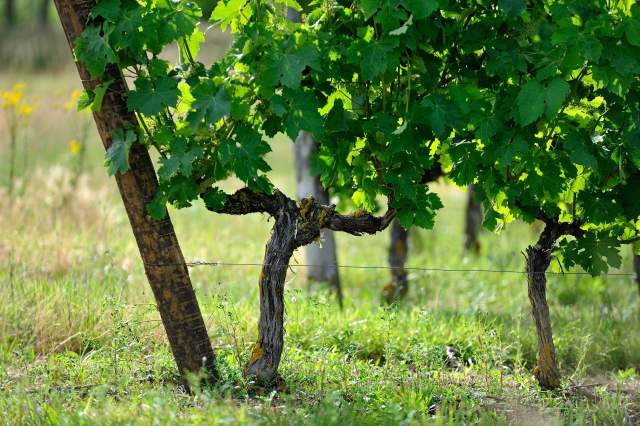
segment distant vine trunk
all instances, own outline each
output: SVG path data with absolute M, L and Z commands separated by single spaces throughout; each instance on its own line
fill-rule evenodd
M 316 242 L 312 243 L 304 248 L 307 266 L 307 278 L 312 281 L 328 283 L 336 294 L 340 308 L 343 308 L 343 295 L 338 268 L 335 237 L 332 231 L 324 229 L 320 238 L 322 245 Z M 316 149 L 316 143 L 311 134 L 305 131 L 300 131 L 293 148 L 294 156 L 294 165 L 296 170 L 297 190 L 297 199 L 301 200 L 307 197 L 313 197 L 320 203 L 328 205 L 330 201 L 328 192 L 322 185 L 318 176 L 314 175 L 311 170 L 311 158 Z M 287 8 L 287 18 L 293 22 L 301 22 L 301 14 L 293 8 Z
M 154 294 L 157 304 L 178 369 L 183 376 L 188 372 L 199 373 L 204 368 L 204 381 L 216 380 L 215 360 L 212 348 L 178 240 L 169 217 L 161 221 L 154 220 L 146 213 L 146 205 L 153 199 L 157 189 L 157 178 L 147 148 L 139 143 L 134 143 L 129 154 L 130 170 L 123 174 L 118 173 L 115 177 L 143 262 L 146 274 Z M 113 80 L 103 100 L 102 109 L 93 115 L 105 149 L 110 147 L 116 129 L 138 126 L 135 115 L 128 111 L 126 97 L 127 85 L 118 67 L 108 66 L 103 80 Z M 72 49 L 77 38 L 83 30 L 90 12 L 96 4 L 96 0 L 54 0 L 65 34 Z M 76 64 L 85 89 L 94 89 L 101 81 L 93 79 L 82 65 Z
M 7 27 L 13 27 L 15 24 L 16 19 L 15 12 L 15 4 L 14 0 L 4 0 L 4 20 Z
M 304 248 L 307 266 L 307 276 L 309 280 L 328 283 L 335 292 L 341 308 L 343 304 L 343 296 L 338 268 L 335 238 L 334 233 L 329 230 L 322 230 L 321 244 L 314 242 Z M 323 188 L 319 178 L 311 173 L 311 157 L 316 149 L 316 143 L 308 132 L 301 131 L 295 143 L 293 149 L 297 183 L 297 199 L 301 200 L 307 197 L 312 197 L 320 203 L 326 205 L 330 203 L 328 192 Z
M 407 296 L 409 288 L 408 275 L 405 267 L 408 255 L 408 251 L 409 231 L 403 227 L 398 220 L 394 220 L 390 233 L 390 243 L 388 251 L 388 262 L 391 269 L 391 281 L 387 283 L 383 289 L 382 296 L 387 303 L 393 303 L 398 301 Z M 422 184 L 428 184 L 436 181 L 444 175 L 440 162 L 435 162 L 431 168 L 425 171 L 421 181 Z
M 388 252 L 388 262 L 391 269 L 391 281 L 384 287 L 383 296 L 387 303 L 392 303 L 404 298 L 407 294 L 409 285 L 408 280 L 408 275 L 405 266 L 408 254 L 408 241 L 409 233 L 400 223 L 396 218 L 393 223 L 390 229 L 390 242 Z
M 51 0 L 41 0 L 41 4 L 39 12 L 39 25 L 42 27 L 48 27 L 49 21 L 49 14 L 50 4 Z
M 551 253 L 558 235 L 556 228 L 551 225 L 547 224 L 538 241 L 535 245 L 528 247 L 526 251 L 526 268 L 528 279 L 528 294 L 531 305 L 538 338 L 538 355 L 537 364 L 534 373 L 542 389 L 555 389 L 559 387 L 561 376 L 557 366 L 556 355 L 552 331 L 552 327 L 546 295 L 546 273 L 551 261 Z
M 480 252 L 479 233 L 480 233 L 483 219 L 483 214 L 482 205 L 476 200 L 475 185 L 469 185 L 467 189 L 467 204 L 465 214 L 465 236 L 464 247 L 466 251 L 471 251 L 476 253 Z
M 639 291 L 640 293 L 640 255 L 634 254 L 634 260 L 635 280 Z

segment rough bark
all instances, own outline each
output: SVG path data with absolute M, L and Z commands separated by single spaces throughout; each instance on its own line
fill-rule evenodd
M 258 325 L 258 338 L 253 348 L 251 357 L 244 371 L 245 377 L 261 386 L 270 386 L 277 383 L 278 375 L 277 371 L 281 358 L 284 339 L 284 284 L 290 258 L 296 248 L 305 246 L 317 240 L 324 229 L 346 232 L 354 235 L 373 234 L 385 229 L 395 219 L 395 211 L 389 210 L 383 217 L 376 217 L 360 211 L 350 215 L 343 215 L 335 211 L 335 206 L 319 204 L 313 197 L 303 199 L 298 204 L 279 191 L 269 194 L 260 193 L 244 188 L 228 196 L 222 208 L 215 211 L 219 213 L 241 215 L 258 212 L 270 214 L 275 220 L 270 239 L 266 247 L 262 271 L 259 279 L 260 299 L 260 317 Z
M 316 242 L 311 243 L 304 248 L 307 266 L 307 278 L 312 281 L 328 283 L 336 293 L 340 307 L 342 307 L 343 299 L 337 261 L 335 237 L 332 231 L 323 229 L 321 237 L 322 245 Z M 310 196 L 322 204 L 330 204 L 329 196 L 327 191 L 323 188 L 319 178 L 311 173 L 311 157 L 316 149 L 316 143 L 308 132 L 301 131 L 293 147 L 297 184 L 297 199 L 301 200 Z
M 546 273 L 551 261 L 551 252 L 556 241 L 560 234 L 558 229 L 552 225 L 547 224 L 538 241 L 535 245 L 528 247 L 526 251 L 526 268 L 528 280 L 528 294 L 531 305 L 538 338 L 538 355 L 537 364 L 534 373 L 542 389 L 557 389 L 560 385 L 561 376 L 557 364 L 549 308 L 546 297 Z
M 16 19 L 15 14 L 15 4 L 14 0 L 4 0 L 4 20 L 7 26 L 12 28 L 15 24 Z
M 396 218 L 393 223 L 390 229 L 390 243 L 388 253 L 388 262 L 391 269 L 391 281 L 383 288 L 383 297 L 387 303 L 393 303 L 405 297 L 408 292 L 408 275 L 405 266 L 408 254 L 408 232 L 400 223 Z
M 284 338 L 284 284 L 290 259 L 296 247 L 295 240 L 297 216 L 297 209 L 294 203 L 289 203 L 276 214 L 271 237 L 265 249 L 263 265 L 259 280 L 260 300 L 260 314 L 258 326 L 258 339 L 253 348 L 252 354 L 248 364 L 245 368 L 245 375 L 261 384 L 268 384 L 276 378 L 283 348 Z
M 199 373 L 204 366 L 206 373 L 205 380 L 215 380 L 216 376 L 214 354 L 174 229 L 169 217 L 161 221 L 154 220 L 146 213 L 146 206 L 153 198 L 157 189 L 157 178 L 147 149 L 141 144 L 135 143 L 131 149 L 129 161 L 130 169 L 127 173 L 115 175 L 116 181 L 143 261 L 146 274 L 154 294 L 157 304 L 178 369 L 183 376 L 188 372 Z M 109 66 L 103 78 L 113 81 L 105 95 L 101 111 L 93 115 L 105 149 L 111 145 L 114 133 L 119 128 L 136 126 L 136 117 L 128 111 L 126 101 L 127 85 L 118 67 Z M 90 11 L 95 5 L 95 0 L 55 0 L 55 5 L 71 48 L 83 29 Z M 99 80 L 92 79 L 82 65 L 76 64 L 85 89 L 91 89 L 100 84 Z
M 479 234 L 481 229 L 483 218 L 483 214 L 482 205 L 476 200 L 475 193 L 475 185 L 469 185 L 467 189 L 467 203 L 465 215 L 465 236 L 464 247 L 466 251 L 471 251 L 477 253 L 480 251 Z

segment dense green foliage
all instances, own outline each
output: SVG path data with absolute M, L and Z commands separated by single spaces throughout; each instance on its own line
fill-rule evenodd
M 269 2 L 237 0 L 220 1 L 211 16 L 217 24 L 236 33 L 234 44 L 224 59 L 209 66 L 197 62 L 198 47 L 205 35 L 198 29 L 199 8 L 191 3 L 162 0 L 100 0 L 88 27 L 76 44 L 76 55 L 97 78 L 111 62 L 137 76 L 128 102 L 147 131 L 143 141 L 160 152 L 160 190 L 149 211 L 162 217 L 165 203 L 185 208 L 201 197 L 210 209 L 220 208 L 226 196 L 215 184 L 234 175 L 256 191 L 273 191 L 264 155 L 270 151 L 269 138 L 282 131 L 293 140 L 302 129 L 311 132 L 320 145 L 315 165 L 324 185 L 366 211 L 376 210 L 378 196 L 386 196 L 404 226 L 431 227 L 441 202 L 424 183 L 424 176 L 439 164 L 457 185 L 475 183 L 487 210 L 485 225 L 496 229 L 515 219 L 573 223 L 578 231 L 560 241 L 560 260 L 569 267 L 577 263 L 594 274 L 620 265 L 619 245 L 639 233 L 640 201 L 632 191 L 640 185 L 640 61 L 640 6 L 631 1 L 576 0 L 529 2 L 522 0 L 479 1 L 411 0 L 312 1 L 300 24 L 286 20 L 285 6 L 300 8 L 296 1 Z M 126 149 L 131 140 L 122 132 L 108 156 L 110 171 L 127 170 Z M 181 63 L 174 67 L 158 56 L 166 45 L 175 41 L 181 46 Z
M 537 424 L 632 424 L 640 418 L 640 312 L 636 286 L 626 277 L 552 276 L 550 296 L 560 367 L 569 376 L 563 392 L 541 392 L 531 372 L 536 359 L 536 337 L 527 308 L 527 291 L 521 275 L 456 272 L 411 273 L 412 291 L 400 307 L 390 309 L 379 304 L 379 289 L 388 279 L 388 271 L 371 269 L 341 269 L 346 305 L 341 312 L 322 284 L 310 288 L 300 267 L 288 276 L 286 290 L 287 340 L 280 369 L 289 391 L 258 396 L 247 393 L 241 368 L 250 356 L 255 337 L 258 267 L 198 267 L 190 271 L 216 353 L 222 380 L 219 385 L 190 396 L 180 390 L 180 381 L 132 233 L 122 231 L 128 222 L 115 185 L 105 180 L 100 165 L 104 154 L 97 135 L 88 142 L 88 166 L 78 191 L 71 192 L 62 182 L 71 172 L 67 145 L 51 141 L 64 141 L 69 130 L 67 115 L 58 114 L 36 126 L 30 157 L 41 171 L 12 209 L 7 198 L 0 199 L 0 229 L 13 254 L 13 264 L 5 250 L 0 255 L 0 407 L 9 424 L 153 425 L 312 425 Z M 459 191 L 437 186 L 444 205 L 433 231 L 416 231 L 411 255 L 409 266 L 438 265 L 462 269 L 521 268 L 521 258 L 516 251 L 536 237 L 529 226 L 516 222 L 501 235 L 482 234 L 483 247 L 491 247 L 483 256 L 460 257 L 464 200 Z M 259 263 L 271 224 L 259 216 L 217 216 L 198 206 L 171 213 L 187 258 Z M 338 257 L 354 265 L 385 264 L 388 233 L 362 238 L 339 233 Z M 295 182 L 288 178 L 293 165 L 288 143 L 282 137 L 269 158 L 275 165 L 271 177 L 288 191 L 295 191 Z M 64 76 L 37 75 L 40 96 L 53 85 L 77 86 L 77 76 L 71 71 Z M 63 207 L 49 200 L 61 200 L 66 194 L 71 201 Z

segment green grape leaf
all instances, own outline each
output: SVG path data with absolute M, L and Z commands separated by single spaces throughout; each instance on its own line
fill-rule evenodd
M 564 103 L 570 91 L 570 86 L 564 79 L 557 77 L 548 83 L 544 93 L 545 95 L 545 113 L 548 118 L 552 118 L 558 111 Z
M 107 150 L 105 158 L 105 165 L 110 176 L 113 176 L 117 173 L 126 173 L 129 169 L 129 153 L 132 145 L 137 140 L 137 136 L 135 132 L 129 129 L 124 132 L 122 128 L 118 128 L 115 132 L 113 137 L 111 146 Z
M 598 165 L 596 157 L 591 153 L 587 147 L 588 139 L 586 139 L 576 132 L 572 132 L 567 135 L 565 141 L 566 149 L 568 150 L 570 158 L 575 164 L 579 164 L 591 169 L 597 169 Z
M 98 112 L 101 110 L 104 97 L 110 85 L 112 84 L 113 80 L 109 80 L 102 83 L 95 87 L 94 92 L 95 96 L 91 105 L 91 112 Z
M 292 8 L 297 11 L 302 11 L 303 9 L 301 5 L 295 0 L 274 0 L 275 3 L 278 3 L 283 4 L 288 7 Z
M 203 32 L 197 27 L 196 27 L 193 33 L 189 36 L 185 38 L 185 43 L 189 50 L 188 52 L 190 55 L 192 60 L 196 60 L 200 51 L 201 47 L 205 40 L 205 36 Z M 183 54 L 183 57 L 189 57 L 189 54 Z M 182 45 L 180 49 L 183 49 Z
M 513 17 L 520 15 L 521 13 L 525 11 L 527 3 L 526 0 L 499 0 L 499 6 L 508 16 Z
M 101 110 L 104 97 L 109 87 L 113 82 L 113 80 L 109 80 L 98 85 L 92 90 L 84 90 L 78 100 L 77 108 L 78 112 L 88 108 L 93 112 L 98 112 Z
M 361 52 L 362 56 L 359 61 L 363 80 L 371 80 L 383 73 L 388 69 L 395 65 L 398 59 L 397 57 L 398 52 L 394 50 L 395 45 L 392 43 L 385 43 L 377 42 L 364 48 L 364 52 Z
M 417 187 L 416 197 L 411 199 L 398 199 L 393 201 L 392 207 L 397 209 L 397 217 L 403 227 L 407 229 L 415 225 L 425 229 L 432 229 L 435 223 L 435 219 L 436 211 L 442 208 L 443 204 L 437 194 L 430 192 L 427 185 L 421 185 Z
M 306 42 L 304 45 L 290 52 L 284 52 L 278 55 L 276 60 L 267 68 L 262 76 L 269 86 L 274 86 L 278 83 L 282 83 L 283 85 L 292 89 L 296 89 L 300 87 L 303 71 L 308 67 L 318 70 L 320 69 L 319 58 L 317 48 Z
M 596 239 L 590 234 L 585 238 L 579 240 L 579 246 L 583 251 L 583 259 L 580 263 L 594 276 L 607 272 L 610 266 L 618 269 L 621 265 L 621 257 L 619 251 L 619 244 L 617 240 L 609 236 L 603 236 Z
M 178 81 L 170 77 L 165 76 L 153 81 L 145 77 L 140 77 L 135 80 L 136 90 L 130 91 L 128 95 L 128 107 L 130 111 L 136 111 L 148 116 L 152 116 L 161 112 L 167 107 L 175 107 L 177 103 L 179 92 L 178 87 Z
M 99 27 L 88 26 L 77 39 L 75 45 L 74 50 L 75 58 L 85 66 L 93 78 L 99 78 L 103 74 L 107 64 L 116 62 L 117 58 L 114 52 L 102 35 Z
M 438 0 L 402 0 L 401 4 L 411 13 L 415 19 L 423 19 L 429 16 L 438 9 Z
M 226 193 L 218 188 L 214 187 L 206 190 L 202 197 L 203 200 L 207 209 L 214 211 L 220 210 L 224 205 L 228 197 Z
M 151 217 L 157 220 L 161 220 L 166 218 L 167 214 L 167 210 L 166 206 L 167 200 L 164 196 L 161 191 L 158 191 L 151 202 L 147 204 L 146 209 Z
M 360 7 L 364 14 L 366 20 L 370 19 L 379 10 L 380 6 L 380 0 L 360 0 Z
M 237 139 L 233 140 L 229 139 L 224 140 L 220 145 L 218 153 L 221 165 L 231 168 L 238 178 L 246 183 L 254 183 L 260 171 L 267 172 L 271 170 L 268 164 L 264 161 L 263 156 L 272 150 L 270 147 L 262 138 L 260 134 L 253 129 L 246 126 L 242 126 L 236 130 Z
M 240 17 L 242 12 L 248 0 L 219 0 L 211 16 L 211 21 L 218 23 L 224 32 L 228 26 L 232 25 L 233 21 Z
M 545 109 L 544 87 L 536 80 L 529 80 L 522 88 L 518 94 L 516 101 L 515 118 L 520 124 L 525 126 L 534 122 L 544 113 Z
M 96 5 L 91 12 L 91 18 L 102 17 L 106 19 L 114 21 L 119 17 L 120 11 L 120 0 L 99 0 Z
M 192 166 L 195 160 L 203 155 L 203 150 L 198 145 L 194 146 L 188 147 L 183 139 L 175 139 L 170 142 L 171 151 L 171 155 L 167 157 L 160 159 L 161 166 L 158 170 L 158 175 L 161 180 L 169 180 L 178 173 L 180 173 L 186 177 L 190 177 L 192 172 Z
M 375 193 L 373 193 L 366 191 L 362 188 L 360 188 L 353 193 L 351 198 L 353 203 L 356 208 L 362 209 L 369 212 L 374 211 L 377 207 Z
M 86 109 L 91 107 L 95 98 L 95 94 L 92 90 L 86 89 L 84 90 L 83 90 L 78 100 L 77 105 L 77 111 L 82 111 Z
M 629 21 L 628 20 L 625 30 L 627 40 L 631 45 L 635 46 L 640 47 L 640 19 L 637 19 Z
M 193 129 L 204 119 L 210 124 L 213 124 L 222 118 L 228 116 L 231 111 L 231 101 L 223 85 L 218 87 L 210 80 L 205 80 L 197 85 L 193 90 L 192 94 L 195 99 L 192 105 L 192 109 L 187 116 L 187 120 Z
M 323 121 L 319 112 L 320 104 L 314 95 L 305 91 L 285 91 L 285 97 L 290 98 L 290 103 L 289 112 L 285 119 L 285 130 L 290 139 L 294 141 L 297 137 L 299 132 L 303 130 L 311 133 L 317 137 L 323 132 Z
M 199 186 L 189 178 L 179 175 L 178 175 L 171 180 L 171 185 L 167 188 L 166 193 L 167 199 L 178 208 L 190 207 L 192 205 L 192 201 L 196 199 L 199 195 Z

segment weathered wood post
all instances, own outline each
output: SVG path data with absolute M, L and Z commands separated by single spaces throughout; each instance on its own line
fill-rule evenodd
M 336 294 L 341 308 L 343 304 L 343 296 L 338 268 L 336 243 L 334 233 L 330 230 L 324 229 L 321 234 L 322 246 L 315 242 L 304 248 L 307 266 L 307 278 L 312 281 L 329 283 Z M 316 144 L 311 135 L 307 132 L 302 131 L 295 142 L 294 147 L 294 161 L 296 170 L 297 192 L 298 201 L 312 196 L 320 204 L 330 204 L 329 194 L 322 186 L 318 177 L 311 174 L 311 157 L 316 148 Z
M 212 381 L 217 377 L 213 351 L 177 237 L 169 217 L 161 221 L 154 220 L 146 213 L 146 206 L 153 198 L 157 189 L 157 178 L 148 151 L 142 144 L 134 143 L 129 156 L 130 170 L 123 174 L 118 173 L 115 177 L 142 259 L 147 277 L 155 297 L 157 304 L 178 369 L 183 376 L 188 372 L 199 373 L 204 366 L 206 373 L 205 380 Z M 125 126 L 138 126 L 135 115 L 128 111 L 126 99 L 127 85 L 118 66 L 108 65 L 103 79 L 113 81 L 105 95 L 101 111 L 94 113 L 94 118 L 105 149 L 109 148 L 116 130 Z M 84 29 L 90 12 L 96 4 L 96 0 L 55 0 L 55 5 L 68 41 L 72 51 L 76 39 Z M 102 82 L 97 79 L 92 79 L 83 65 L 77 63 L 78 71 L 85 89 L 92 89 Z
M 336 242 L 332 230 L 323 230 L 321 235 L 322 245 L 315 242 L 304 248 L 307 266 L 307 278 L 312 281 L 328 283 L 335 292 L 341 309 L 343 305 L 343 295 L 338 268 Z M 293 149 L 297 186 L 297 197 L 299 201 L 311 196 L 321 204 L 330 204 L 329 194 L 323 187 L 318 176 L 314 175 L 311 170 L 311 158 L 316 149 L 316 143 L 311 134 L 302 130 L 295 141 Z M 301 14 L 292 8 L 287 8 L 287 18 L 293 22 L 301 22 Z

